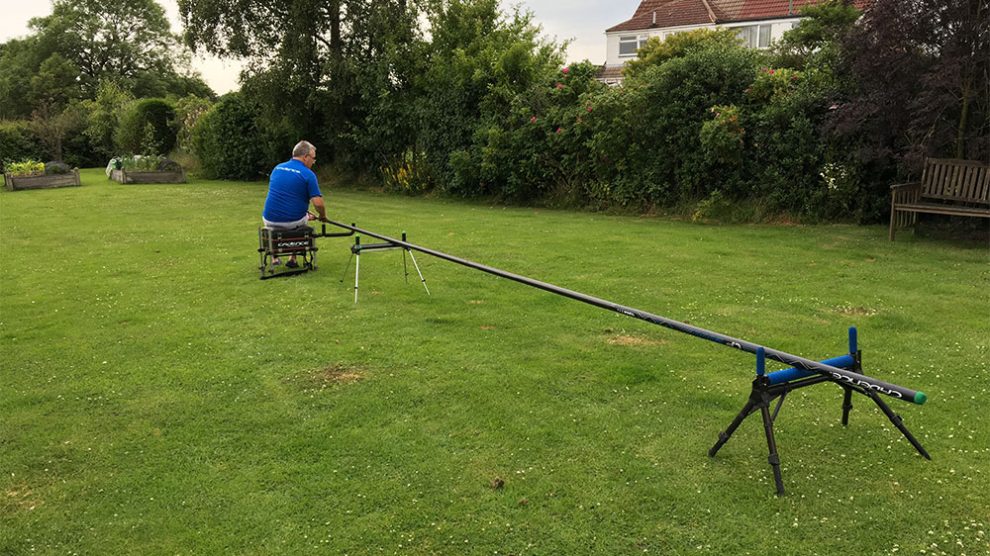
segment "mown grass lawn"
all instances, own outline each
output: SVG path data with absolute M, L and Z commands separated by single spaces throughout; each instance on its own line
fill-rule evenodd
M 416 279 L 404 284 L 398 251 L 362 256 L 362 299 L 354 306 L 351 273 L 341 282 L 350 239 L 321 239 L 319 271 L 287 279 L 258 281 L 256 230 L 267 184 L 197 181 L 184 185 L 118 185 L 91 169 L 80 188 L 0 193 L 0 554 L 984 554 L 990 552 L 990 258 L 987 247 L 918 240 L 906 233 L 890 244 L 882 226 L 726 226 L 330 191 L 332 217 L 429 247 L 810 358 L 844 354 L 848 326 L 858 326 L 867 374 L 928 393 L 926 406 L 889 401 L 934 458 L 922 459 L 867 399 L 857 396 L 848 429 L 841 427 L 841 389 L 827 383 L 789 395 L 776 424 L 787 496 L 776 498 L 760 422 L 751 416 L 713 460 L 706 452 L 746 400 L 754 366 L 753 356 L 422 255 L 417 256 L 433 295 L 428 297 Z

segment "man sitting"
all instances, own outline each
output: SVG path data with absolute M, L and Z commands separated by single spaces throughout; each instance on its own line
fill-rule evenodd
M 316 159 L 316 148 L 308 141 L 301 141 L 293 148 L 291 160 L 277 165 L 271 172 L 269 188 L 262 216 L 265 226 L 275 229 L 295 229 L 306 225 L 308 221 L 318 218 L 308 211 L 310 203 L 316 208 L 321 221 L 327 221 L 325 205 L 316 175 L 311 169 Z M 292 255 L 286 266 L 290 268 L 297 268 L 296 256 Z M 276 257 L 271 263 L 278 266 L 282 262 Z

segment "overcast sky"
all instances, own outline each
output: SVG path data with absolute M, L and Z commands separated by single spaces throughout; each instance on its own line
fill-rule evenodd
M 641 0 L 502 0 L 504 6 L 519 5 L 533 13 L 536 21 L 542 26 L 545 35 L 560 41 L 572 39 L 567 55 L 568 61 L 579 61 L 587 59 L 597 64 L 605 63 L 605 42 L 604 29 L 630 18 Z M 0 0 L 0 42 L 28 34 L 28 20 L 34 17 L 51 14 L 51 3 L 43 0 Z M 221 94 L 237 88 L 237 77 L 242 65 L 235 60 L 222 60 L 207 56 L 197 56 L 193 61 L 193 65 L 216 92 Z M 181 31 L 176 0 L 158 0 L 168 14 L 175 32 Z

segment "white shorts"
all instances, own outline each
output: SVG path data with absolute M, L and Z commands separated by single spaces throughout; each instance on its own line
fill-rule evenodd
M 293 229 L 306 226 L 308 222 L 308 214 L 299 220 L 290 222 L 273 222 L 263 218 L 263 222 L 266 227 L 277 229 Z

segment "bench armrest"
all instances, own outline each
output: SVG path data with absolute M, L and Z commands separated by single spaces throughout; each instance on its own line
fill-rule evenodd
M 893 205 L 918 202 L 921 195 L 921 186 L 920 182 L 909 182 L 911 183 L 896 184 L 891 186 L 891 201 Z

